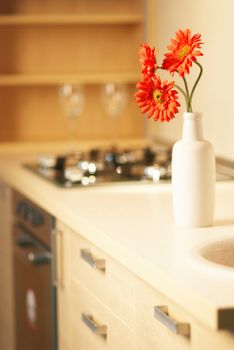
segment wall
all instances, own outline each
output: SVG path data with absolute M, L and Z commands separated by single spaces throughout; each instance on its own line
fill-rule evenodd
M 234 31 L 234 0 L 225 0 L 221 1 L 215 0 L 155 0 L 157 6 L 157 10 L 154 14 L 155 22 L 155 34 L 154 45 L 159 51 L 159 57 L 161 57 L 170 39 L 178 28 L 184 29 L 188 27 L 191 28 L 193 33 L 200 32 L 204 43 L 203 50 L 204 56 L 199 60 L 204 69 L 204 73 L 194 97 L 193 108 L 196 111 L 202 111 L 204 116 L 203 120 L 205 135 L 214 145 L 217 154 L 228 158 L 234 161 L 234 107 L 233 98 L 234 88 L 233 84 L 234 80 L 234 69 L 233 71 L 234 55 L 233 35 Z M 149 134 L 153 137 L 162 137 L 169 141 L 173 141 L 180 138 L 182 121 L 181 115 L 168 124 L 160 124 L 149 120 L 148 127 Z M 152 31 L 148 38 L 152 43 Z M 192 70 L 195 72 L 197 67 Z

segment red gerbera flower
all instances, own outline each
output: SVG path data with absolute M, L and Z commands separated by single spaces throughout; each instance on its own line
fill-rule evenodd
M 162 65 L 163 69 L 167 70 L 171 73 L 178 72 L 181 77 L 184 77 L 185 73 L 189 74 L 189 67 L 191 67 L 193 62 L 197 62 L 197 56 L 203 56 L 202 52 L 199 50 L 203 44 L 201 41 L 201 34 L 196 34 L 191 37 L 191 29 L 187 29 L 183 31 L 181 30 L 177 30 L 175 39 L 171 39 L 171 44 L 167 47 L 170 52 L 165 54 L 164 57 L 165 57 Z
M 178 112 L 179 102 L 177 101 L 178 97 L 178 92 L 174 89 L 174 82 L 161 81 L 159 76 L 154 75 L 150 76 L 145 76 L 145 78 L 137 84 L 138 91 L 135 95 L 136 101 L 138 105 L 142 112 L 148 114 L 148 118 L 152 117 L 155 121 L 159 120 L 163 122 L 164 121 L 169 121 L 174 118 L 176 113 Z
M 148 44 L 142 44 L 139 50 L 140 62 L 142 65 L 142 70 L 141 72 L 143 76 L 146 75 L 150 75 L 154 74 L 155 70 L 157 67 L 155 55 L 155 48 L 151 48 Z

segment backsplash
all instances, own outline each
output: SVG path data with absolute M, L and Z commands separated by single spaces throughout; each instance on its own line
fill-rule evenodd
M 160 53 L 164 52 L 168 42 L 168 38 L 173 36 L 174 32 L 179 28 L 184 29 L 190 27 L 193 33 L 200 32 L 204 43 L 203 50 L 204 56 L 199 60 L 204 69 L 203 76 L 196 91 L 193 102 L 193 107 L 195 111 L 201 111 L 203 114 L 204 136 L 212 142 L 218 155 L 234 161 L 234 139 L 233 135 L 234 123 L 233 84 L 234 76 L 234 72 L 232 68 L 234 60 L 233 36 L 233 18 L 234 4 L 232 0 L 225 0 L 225 7 L 222 2 L 210 0 L 196 0 L 198 1 L 186 0 L 175 1 L 169 0 L 157 0 L 157 9 L 155 17 L 155 39 L 149 38 L 152 44 L 158 49 L 160 58 Z M 148 133 L 153 138 L 163 138 L 171 142 L 180 138 L 182 121 L 181 115 L 184 110 L 183 104 L 181 108 L 181 113 L 176 120 L 162 124 L 149 121 L 148 126 Z M 192 79 L 192 74 L 188 80 Z

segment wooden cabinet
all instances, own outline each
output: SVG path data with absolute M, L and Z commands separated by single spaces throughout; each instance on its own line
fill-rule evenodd
M 79 282 L 89 290 L 104 304 L 110 309 L 131 328 L 134 328 L 134 277 L 131 273 L 120 264 L 102 251 L 76 233 L 72 232 L 71 235 L 72 239 L 71 250 L 71 266 L 73 279 Z
M 136 279 L 136 335 L 138 347 L 139 350 L 151 349 L 152 350 L 156 349 L 169 350 L 187 350 L 191 349 L 191 318 L 180 308 L 171 301 L 141 280 Z M 168 316 L 163 312 L 168 311 Z M 184 328 L 181 328 L 182 323 Z
M 234 345 L 234 336 L 232 332 L 226 331 L 214 331 L 196 319 L 186 310 L 139 278 L 106 253 L 60 222 L 57 222 L 57 268 L 58 290 L 58 320 L 59 350 L 86 350 L 93 349 L 97 350 L 106 349 L 116 350 L 121 348 L 132 350 L 205 350 L 209 349 L 216 350 L 232 350 Z
M 11 228 L 11 192 L 10 188 L 6 185 L 0 181 L 0 349 L 14 350 L 14 339 L 14 314 L 13 291 L 13 250 Z
M 150 286 L 144 281 L 137 278 L 135 286 L 136 286 L 135 292 L 136 300 L 135 308 L 136 312 L 136 342 L 138 350 L 172 350 L 205 350 L 209 349 L 216 350 L 232 350 L 234 346 L 234 334 L 230 331 L 215 331 L 209 328 L 196 319 L 187 311 L 182 308 Z
M 100 349 L 117 350 L 123 348 L 131 350 L 135 350 L 135 344 L 134 324 L 135 320 L 134 311 L 135 306 L 134 301 L 134 276 L 127 270 L 99 249 L 76 233 L 71 230 L 60 222 L 58 222 L 56 232 L 58 295 L 58 324 L 59 350 L 78 349 L 76 350 Z M 99 334 L 100 326 L 106 329 L 105 334 Z
M 144 17 L 143 4 L 145 0 L 120 0 L 113 2 L 106 0 L 58 0 L 48 0 L 42 4 L 39 0 L 13 0 L 1 2 L 0 7 L 0 44 L 3 49 L 0 56 L 0 98 L 2 127 L 0 131 L 0 141 L 20 141 L 53 140 L 67 137 L 68 129 L 65 118 L 62 114 L 58 99 L 58 86 L 65 83 L 84 84 L 86 97 L 84 114 L 80 117 L 77 132 L 78 139 L 110 137 L 111 124 L 102 105 L 100 89 L 101 85 L 107 82 L 118 82 L 127 84 L 129 92 L 127 107 L 120 117 L 118 124 L 118 135 L 122 137 L 141 137 L 143 133 L 143 118 L 139 117 L 139 113 L 133 98 L 136 82 L 139 78 L 138 48 L 143 39 Z
M 128 327 L 117 315 L 112 312 L 113 308 L 109 309 L 106 304 L 101 302 L 97 297 L 95 291 L 95 284 L 93 289 L 93 293 L 78 282 L 74 282 L 72 285 L 72 292 L 71 303 L 73 306 L 74 311 L 71 316 L 72 320 L 71 348 L 79 350 L 93 350 L 91 349 L 100 350 L 104 349 L 113 350 L 117 350 L 122 349 L 135 350 L 134 343 L 134 335 L 133 330 Z

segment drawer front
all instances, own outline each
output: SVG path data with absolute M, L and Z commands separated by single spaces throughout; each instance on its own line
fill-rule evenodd
M 193 344 L 193 350 L 206 350 L 210 349 L 215 350 L 233 350 L 234 348 L 234 333 L 230 331 L 215 331 L 209 328 L 205 325 L 196 320 L 194 320 L 193 327 L 193 340 L 192 338 Z
M 99 350 L 103 349 L 114 350 L 126 349 L 130 350 L 134 350 L 134 334 L 132 330 L 125 325 L 108 310 L 103 304 L 99 302 L 97 298 L 84 287 L 75 281 L 72 286 L 71 297 L 71 303 L 73 311 L 72 313 L 71 342 L 71 349 L 82 350 Z
M 82 284 L 94 294 L 102 302 L 130 327 L 134 328 L 134 277 L 131 273 L 120 264 L 77 234 L 73 233 L 73 237 L 71 243 L 71 254 L 72 278 L 73 278 Z
M 136 278 L 136 341 L 139 350 L 144 350 L 149 349 L 154 350 L 185 350 L 192 349 L 191 338 L 191 319 L 185 314 L 175 305 L 162 295 L 158 293 L 144 282 Z M 183 336 L 181 333 L 187 334 Z M 165 314 L 168 310 L 168 315 Z

